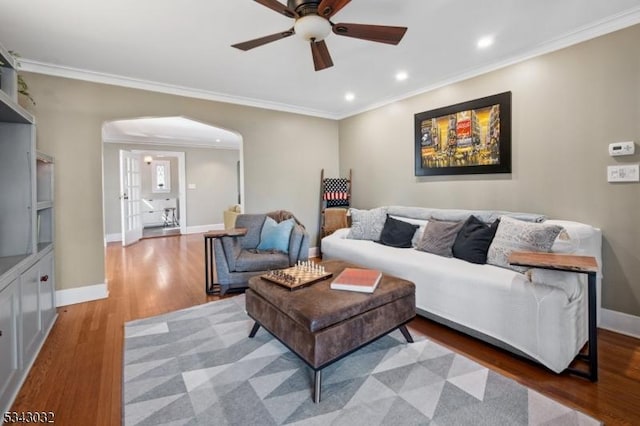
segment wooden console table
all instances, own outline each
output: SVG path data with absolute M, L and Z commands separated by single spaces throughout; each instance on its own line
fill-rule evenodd
M 583 273 L 587 275 L 588 279 L 588 352 L 585 354 L 581 353 L 577 355 L 576 359 L 588 362 L 588 371 L 583 370 L 571 367 L 566 370 L 572 373 L 584 377 L 594 382 L 598 381 L 598 361 L 597 336 L 596 275 L 598 271 L 598 267 L 596 259 L 591 256 L 582 256 L 563 254 L 540 252 L 513 252 L 509 257 L 508 262 L 515 265 L 570 272 Z
M 215 239 L 227 236 L 244 236 L 247 232 L 247 228 L 231 228 L 233 229 L 218 230 L 210 231 L 204 234 L 205 252 L 205 290 L 207 294 L 212 295 L 220 294 L 220 287 L 218 280 L 215 257 L 214 250 L 214 243 Z

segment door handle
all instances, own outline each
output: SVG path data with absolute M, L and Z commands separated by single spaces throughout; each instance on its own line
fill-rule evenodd
M 127 194 L 126 193 L 124 194 L 118 198 L 122 199 L 127 200 L 129 199 L 129 198 Z
M 43 282 L 47 282 L 49 278 L 48 275 L 43 275 L 45 276 L 41 276 L 40 281 Z

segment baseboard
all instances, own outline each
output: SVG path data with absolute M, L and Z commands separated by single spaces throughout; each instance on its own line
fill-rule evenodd
M 56 293 L 56 306 L 58 307 L 108 298 L 109 293 L 107 283 L 99 284 L 69 289 L 57 290 Z
M 624 313 L 606 309 L 601 309 L 602 316 L 599 328 L 605 329 L 629 336 L 640 339 L 640 317 Z
M 105 246 L 107 243 L 114 242 L 120 242 L 122 239 L 122 234 L 120 233 L 115 233 L 113 234 L 106 234 L 104 239 L 105 241 Z
M 216 224 L 205 225 L 195 226 L 187 226 L 187 234 L 204 233 L 213 230 L 220 230 L 224 229 L 224 223 L 220 223 Z M 104 240 L 105 244 L 113 242 L 118 242 L 122 241 L 122 233 L 115 233 L 113 234 L 106 234 Z
M 187 234 L 203 233 L 214 230 L 222 230 L 224 229 L 224 225 L 223 223 L 220 223 L 216 224 L 205 225 L 195 226 L 188 226 L 187 229 Z

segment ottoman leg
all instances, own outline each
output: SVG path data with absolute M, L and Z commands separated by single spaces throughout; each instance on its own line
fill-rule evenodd
M 401 331 L 401 332 L 408 343 L 414 343 L 414 341 L 407 328 L 406 329 L 406 325 L 402 325 L 397 328 Z
M 249 338 L 253 338 L 256 334 L 260 327 L 260 324 L 256 321 L 253 326 L 250 332 L 249 337 Z
M 320 399 L 321 393 L 321 370 L 316 370 L 314 373 L 314 403 L 319 403 L 321 398 Z

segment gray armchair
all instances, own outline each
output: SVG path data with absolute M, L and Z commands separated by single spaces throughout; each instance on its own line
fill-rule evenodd
M 225 236 L 214 241 L 214 253 L 218 282 L 220 286 L 220 294 L 224 294 L 231 289 L 237 290 L 246 288 L 251 277 L 262 274 L 270 270 L 287 268 L 296 264 L 298 260 L 307 260 L 309 248 L 309 235 L 301 224 L 296 223 L 293 228 L 289 240 L 288 253 L 269 251 L 261 251 L 255 250 L 260 242 L 261 230 L 268 214 L 239 214 L 236 219 L 235 228 L 248 228 L 245 236 Z

